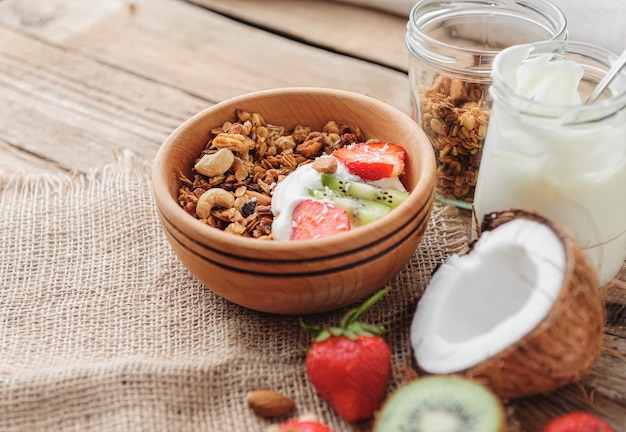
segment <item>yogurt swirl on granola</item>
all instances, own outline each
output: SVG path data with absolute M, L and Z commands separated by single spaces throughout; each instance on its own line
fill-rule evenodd
M 314 168 L 312 163 L 300 166 L 277 185 L 273 191 L 271 209 L 275 217 L 272 224 L 273 239 L 280 241 L 289 241 L 292 231 L 292 215 L 295 207 L 304 200 L 311 199 L 310 190 L 320 189 L 324 188 L 322 181 L 322 174 Z M 407 191 L 397 176 L 373 181 L 367 183 L 378 186 L 403 191 Z M 338 162 L 336 171 L 333 175 L 345 180 L 364 182 L 360 177 L 350 173 L 344 165 Z M 334 157 L 332 156 L 320 156 L 323 157 Z

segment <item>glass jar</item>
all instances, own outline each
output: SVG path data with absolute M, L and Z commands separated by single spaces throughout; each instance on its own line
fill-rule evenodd
M 595 267 L 602 285 L 608 283 L 620 270 L 626 257 L 626 70 L 622 70 L 599 101 L 583 104 L 597 83 L 617 59 L 617 55 L 600 47 L 571 41 L 560 41 L 508 48 L 496 57 L 493 67 L 493 83 L 490 90 L 493 100 L 492 115 L 485 145 L 474 205 L 476 221 L 481 221 L 488 212 L 510 208 L 519 208 L 536 211 L 567 228 L 578 240 Z
M 537 41 L 566 39 L 566 20 L 561 10 L 547 0 L 420 0 L 412 9 L 407 26 L 406 42 L 409 52 L 409 75 L 412 115 L 428 136 L 433 146 L 437 161 L 436 199 L 469 210 L 472 205 L 484 141 L 490 114 L 488 91 L 492 62 L 497 53 L 509 46 Z

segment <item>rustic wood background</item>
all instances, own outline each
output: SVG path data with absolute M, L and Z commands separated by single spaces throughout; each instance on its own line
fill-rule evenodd
M 349 90 L 373 96 L 408 112 L 407 52 L 404 43 L 406 17 L 351 3 L 304 0 L 197 0 L 190 2 L 179 0 L 0 0 L 0 169 L 4 174 L 20 171 L 35 173 L 85 172 L 113 161 L 124 148 L 149 161 L 174 127 L 201 109 L 231 97 L 255 90 L 289 86 L 321 86 Z M 607 292 L 609 319 L 605 336 L 605 351 L 583 386 L 568 386 L 550 395 L 522 400 L 517 403 L 517 413 L 526 430 L 535 432 L 546 419 L 564 410 L 591 409 L 613 422 L 619 430 L 626 431 L 626 285 L 617 281 Z M 626 1 L 612 0 L 586 7 L 587 2 L 559 0 L 564 9 L 571 11 L 572 34 L 620 51 L 625 45 Z

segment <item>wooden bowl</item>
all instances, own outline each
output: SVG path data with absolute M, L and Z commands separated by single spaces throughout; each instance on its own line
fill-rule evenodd
M 215 105 L 197 114 L 178 127 L 165 141 L 155 159 L 152 173 L 153 191 L 159 218 L 166 236 L 179 259 L 194 276 L 216 294 L 239 305 L 259 311 L 283 314 L 305 314 L 337 309 L 369 296 L 393 278 L 409 261 L 422 238 L 431 214 L 435 180 L 435 162 L 432 147 L 423 132 L 409 116 L 384 103 L 369 97 L 343 91 L 314 88 L 289 88 L 264 91 L 241 96 Z M 239 108 L 251 112 L 258 112 L 270 123 L 290 128 L 298 124 L 309 125 L 320 130 L 327 121 L 333 120 L 361 128 L 367 138 L 374 138 L 403 146 L 407 152 L 406 168 L 402 180 L 410 193 L 406 201 L 378 221 L 338 235 L 306 241 L 286 242 L 240 237 L 203 224 L 181 208 L 177 200 L 180 185 L 179 172 L 190 176 L 193 162 L 205 145 L 211 129 L 236 119 L 234 111 Z

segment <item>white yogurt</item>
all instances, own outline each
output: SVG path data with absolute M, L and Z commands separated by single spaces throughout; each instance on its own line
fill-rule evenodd
M 537 211 L 561 224 L 576 236 L 597 270 L 601 284 L 608 283 L 619 271 L 626 256 L 626 122 L 624 109 L 605 120 L 568 124 L 571 112 L 563 117 L 546 118 L 536 114 L 554 113 L 561 106 L 564 113 L 581 108 L 571 106 L 582 103 L 577 87 L 584 72 L 580 65 L 569 60 L 547 61 L 551 55 L 534 58 L 522 64 L 529 52 L 526 47 L 514 47 L 494 68 L 508 87 L 528 100 L 525 106 L 518 100 L 512 106 L 510 93 L 493 88 L 494 103 L 481 163 L 475 196 L 474 209 L 478 222 L 489 212 L 510 208 L 523 208 Z M 553 104 L 536 106 L 535 101 Z
M 274 218 L 272 225 L 273 239 L 280 241 L 286 241 L 290 240 L 292 228 L 292 213 L 296 206 L 301 202 L 308 199 L 312 199 L 309 193 L 309 189 L 319 189 L 323 188 L 321 177 L 321 173 L 314 169 L 311 163 L 297 167 L 295 171 L 291 173 L 275 187 L 272 196 L 272 203 L 271 207 Z M 405 191 L 406 190 L 398 177 L 393 177 L 367 182 L 373 185 Z M 357 181 L 364 182 L 361 178 L 350 173 L 346 167 L 339 162 L 337 165 L 337 170 L 333 175 L 346 180 Z M 324 157 L 333 157 L 331 156 L 321 156 Z
M 584 74 L 582 67 L 573 61 L 551 61 L 552 54 L 545 54 L 527 62 L 521 63 L 514 69 L 515 77 L 510 84 L 516 93 L 536 102 L 545 103 L 558 103 L 564 105 L 581 105 L 581 98 L 577 88 Z

